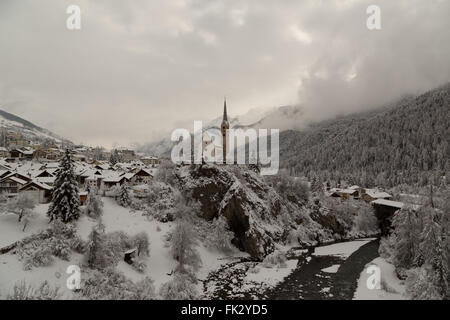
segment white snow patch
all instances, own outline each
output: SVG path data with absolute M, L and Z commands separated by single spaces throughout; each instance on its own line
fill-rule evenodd
M 318 256 L 338 256 L 343 258 L 347 258 L 354 252 L 367 243 L 374 240 L 376 238 L 370 238 L 366 239 L 346 242 L 336 243 L 331 245 L 318 247 L 315 250 L 313 255 Z
M 404 281 L 400 280 L 396 275 L 394 266 L 381 257 L 379 257 L 367 264 L 358 281 L 358 286 L 353 298 L 355 300 L 404 300 L 405 298 L 403 295 L 405 291 Z M 373 265 L 377 265 L 380 269 L 381 281 L 379 289 L 368 289 L 367 282 L 369 277 L 373 275 L 373 271 L 367 269 Z M 372 271 L 369 274 L 368 271 Z
M 243 282 L 255 281 L 253 282 L 262 282 L 266 284 L 271 286 L 275 286 L 291 273 L 297 266 L 298 260 L 286 260 L 286 268 L 278 268 L 280 267 L 273 268 L 262 267 L 259 263 L 258 265 L 254 267 L 260 270 L 256 273 L 248 272 Z
M 337 264 L 333 265 L 327 268 L 322 269 L 321 271 L 328 273 L 336 273 L 338 270 L 340 266 L 340 264 Z
M 48 225 L 49 219 L 46 215 L 48 208 L 49 204 L 41 204 L 37 205 L 33 211 L 34 213 L 29 222 L 24 232 L 22 231 L 23 227 L 23 222 L 18 223 L 18 216 L 12 213 L 0 214 L 0 247 L 4 247 L 22 239 L 28 236 L 39 232 L 48 228 L 49 224 Z

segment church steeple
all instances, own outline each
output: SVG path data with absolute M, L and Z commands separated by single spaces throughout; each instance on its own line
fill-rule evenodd
M 222 140 L 223 158 L 223 162 L 226 163 L 227 143 L 227 132 L 229 128 L 229 123 L 227 117 L 226 98 L 224 98 L 224 105 L 223 120 L 221 126 Z
M 223 118 L 223 122 L 226 122 L 224 121 L 228 122 L 227 115 L 227 111 L 226 100 L 226 96 L 224 99 L 224 107 Z

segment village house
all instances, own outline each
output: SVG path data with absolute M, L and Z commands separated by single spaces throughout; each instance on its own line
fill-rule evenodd
M 27 194 L 29 197 L 38 203 L 47 203 L 51 200 L 52 192 L 52 187 L 51 187 L 44 183 L 42 183 L 35 181 L 31 181 L 26 184 L 19 189 L 19 192 Z
M 24 186 L 29 182 L 27 181 L 22 179 L 11 175 L 6 177 L 5 177 L 0 180 L 0 193 L 8 195 L 12 195 L 17 194 L 20 188 Z
M 36 159 L 46 159 L 47 155 L 47 153 L 44 148 L 43 150 L 41 147 L 41 149 L 37 149 L 34 151 L 33 158 Z
M 160 164 L 160 160 L 156 157 L 152 156 L 148 156 L 140 158 L 140 160 L 144 165 L 149 166 L 155 166 L 159 164 Z
M 3 147 L 0 147 L 0 158 L 6 158 L 10 156 L 10 154 L 7 148 Z
M 61 157 L 63 153 L 63 151 L 57 148 L 49 148 L 47 149 L 46 150 L 46 158 L 49 160 L 58 161 Z
M 153 176 L 151 172 L 147 169 L 138 169 L 130 179 L 130 182 L 135 185 L 140 184 L 148 184 L 151 180 Z
M 109 191 L 113 188 L 115 187 L 119 187 L 125 183 L 126 182 L 126 178 L 123 176 L 119 177 L 112 177 L 103 179 L 101 186 L 101 190 L 104 191 Z
M 370 203 L 375 200 L 379 199 L 383 199 L 387 200 L 392 199 L 392 195 L 389 194 L 385 192 L 381 191 L 377 189 L 365 189 L 362 195 L 363 200 L 367 203 Z
M 119 149 L 118 151 L 121 158 L 123 162 L 130 162 L 136 159 L 136 156 L 134 150 L 126 149 Z
M 27 148 L 23 147 L 25 148 L 16 148 L 11 150 L 10 152 L 10 156 L 11 158 L 26 159 L 31 159 L 33 158 L 34 150 L 31 148 Z

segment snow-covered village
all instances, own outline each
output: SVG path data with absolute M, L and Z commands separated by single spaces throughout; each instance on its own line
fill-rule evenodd
M 446 300 L 450 299 L 450 72 L 448 36 L 448 3 L 408 1 L 414 5 L 381 1 L 380 12 L 362 0 L 327 6 L 306 2 L 277 4 L 267 2 L 173 1 L 127 4 L 79 1 L 79 5 L 47 3 L 40 9 L 44 18 L 60 13 L 65 23 L 58 32 L 60 20 L 17 22 L 33 4 L 20 1 L 0 3 L 0 10 L 10 13 L 0 24 L 17 30 L 17 37 L 8 37 L 1 26 L 0 41 L 12 51 L 0 52 L 0 300 L 173 300 L 194 301 L 351 300 Z M 427 12 L 430 23 L 417 27 L 425 44 L 403 39 L 403 32 L 419 12 Z M 187 303 L 176 315 L 217 315 L 219 309 L 199 309 Z M 258 314 L 276 316 L 263 304 L 249 304 Z M 310 21 L 326 15 L 337 20 L 320 27 Z M 142 17 L 143 12 L 162 12 L 152 24 Z M 389 13 L 382 29 L 377 28 L 377 14 Z M 388 20 L 392 13 L 404 17 L 396 26 Z M 412 72 L 410 67 L 425 61 L 436 61 Z M 419 49 L 438 45 L 440 53 Z M 356 24 L 367 19 L 359 33 Z M 84 22 L 83 17 L 100 17 Z M 246 315 L 256 314 L 248 307 Z

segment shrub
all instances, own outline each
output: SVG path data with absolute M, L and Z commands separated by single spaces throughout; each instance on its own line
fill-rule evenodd
M 88 249 L 87 254 L 87 262 L 89 267 L 101 269 L 113 266 L 117 263 L 117 259 L 114 252 L 108 244 L 107 240 L 108 240 L 104 232 L 104 228 L 102 224 L 98 224 L 98 225 L 94 227 L 89 237 Z
M 154 178 L 157 181 L 163 182 L 169 185 L 174 185 L 176 181 L 176 176 L 175 172 L 176 170 L 176 166 L 172 161 L 166 160 L 168 161 L 162 161 L 158 168 L 158 170 Z
M 106 234 L 101 224 L 93 228 L 90 237 L 87 256 L 88 265 L 92 268 L 101 269 L 110 266 L 115 266 L 120 261 L 124 259 L 125 252 L 130 249 L 137 248 L 139 257 L 140 255 L 147 257 L 150 254 L 148 238 L 145 232 L 140 233 L 132 237 L 121 231 L 117 231 Z M 133 265 L 137 270 L 141 272 L 145 271 L 146 266 L 143 261 L 136 260 Z
M 144 273 L 147 267 L 146 263 L 144 261 L 136 259 L 132 263 L 132 267 L 137 271 L 141 273 Z
M 185 219 L 180 219 L 171 235 L 171 250 L 173 258 L 179 262 L 177 269 L 181 272 L 185 272 L 185 267 L 188 266 L 195 270 L 199 268 L 201 264 L 201 260 L 199 255 L 195 247 L 197 243 L 197 240 L 191 224 Z
M 309 188 L 307 184 L 299 179 L 294 177 L 289 176 L 285 170 L 281 170 L 277 175 L 266 176 L 265 179 L 281 196 L 290 201 L 306 203 L 309 199 Z
M 16 252 L 20 260 L 24 261 L 24 267 L 26 271 L 36 267 L 48 266 L 52 264 L 54 256 L 67 261 L 70 260 L 71 252 L 72 249 L 78 252 L 83 252 L 85 247 L 84 243 L 76 234 L 75 228 L 70 224 L 65 224 L 58 220 L 54 220 L 49 228 L 39 233 L 23 239 L 17 247 Z
M 45 281 L 36 289 L 32 286 L 28 284 L 24 281 L 22 281 L 15 284 L 13 288 L 13 292 L 6 297 L 7 300 L 53 300 L 60 299 L 61 295 L 58 287 L 52 288 L 49 283 Z
M 88 275 L 82 282 L 81 289 L 79 293 L 82 297 L 91 300 L 149 300 L 155 297 L 153 282 L 150 278 L 146 277 L 141 281 L 135 284 L 121 273 L 111 268 L 107 268 L 103 270 L 90 270 L 86 272 Z
M 357 215 L 355 218 L 355 226 L 356 230 L 362 232 L 366 233 L 370 233 L 377 232 L 378 230 L 378 222 L 373 209 L 370 205 L 366 204 L 364 204 L 359 207 L 357 211 Z
M 100 217 L 103 213 L 103 207 L 104 205 L 102 200 L 100 196 L 98 195 L 96 190 L 94 190 L 89 192 L 88 197 L 86 201 L 85 214 L 90 217 L 96 219 Z
M 166 283 L 162 285 L 159 292 L 162 298 L 166 300 L 190 300 L 197 299 L 199 295 L 195 283 L 190 275 L 183 273 L 175 272 L 173 279 Z
M 408 298 L 415 300 L 442 300 L 443 296 L 439 293 L 438 278 L 436 272 L 429 266 L 427 265 L 420 268 L 415 268 L 408 271 L 407 270 L 406 288 L 405 292 Z
M 208 226 L 209 227 L 206 231 L 206 244 L 208 247 L 217 249 L 225 253 L 232 253 L 235 249 L 231 242 L 234 237 L 234 233 L 230 230 L 227 222 L 224 217 L 221 216 L 213 220 L 212 225 Z
M 150 254 L 149 242 L 147 233 L 143 232 L 139 232 L 141 233 L 136 234 L 132 239 L 134 247 L 136 247 L 138 251 L 138 256 L 141 256 L 141 254 L 145 256 L 149 256 Z
M 138 300 L 151 300 L 155 298 L 155 292 L 154 283 L 152 279 L 146 276 L 143 280 L 139 281 L 136 285 L 136 295 L 135 299 Z
M 393 258 L 395 254 L 395 248 L 396 238 L 394 234 L 392 236 L 386 237 L 381 238 L 380 243 L 379 250 L 379 255 L 391 264 L 393 262 Z
M 285 254 L 279 251 L 276 251 L 266 256 L 262 263 L 262 266 L 269 268 L 276 267 L 281 268 L 285 268 L 287 267 L 286 263 L 287 259 Z

